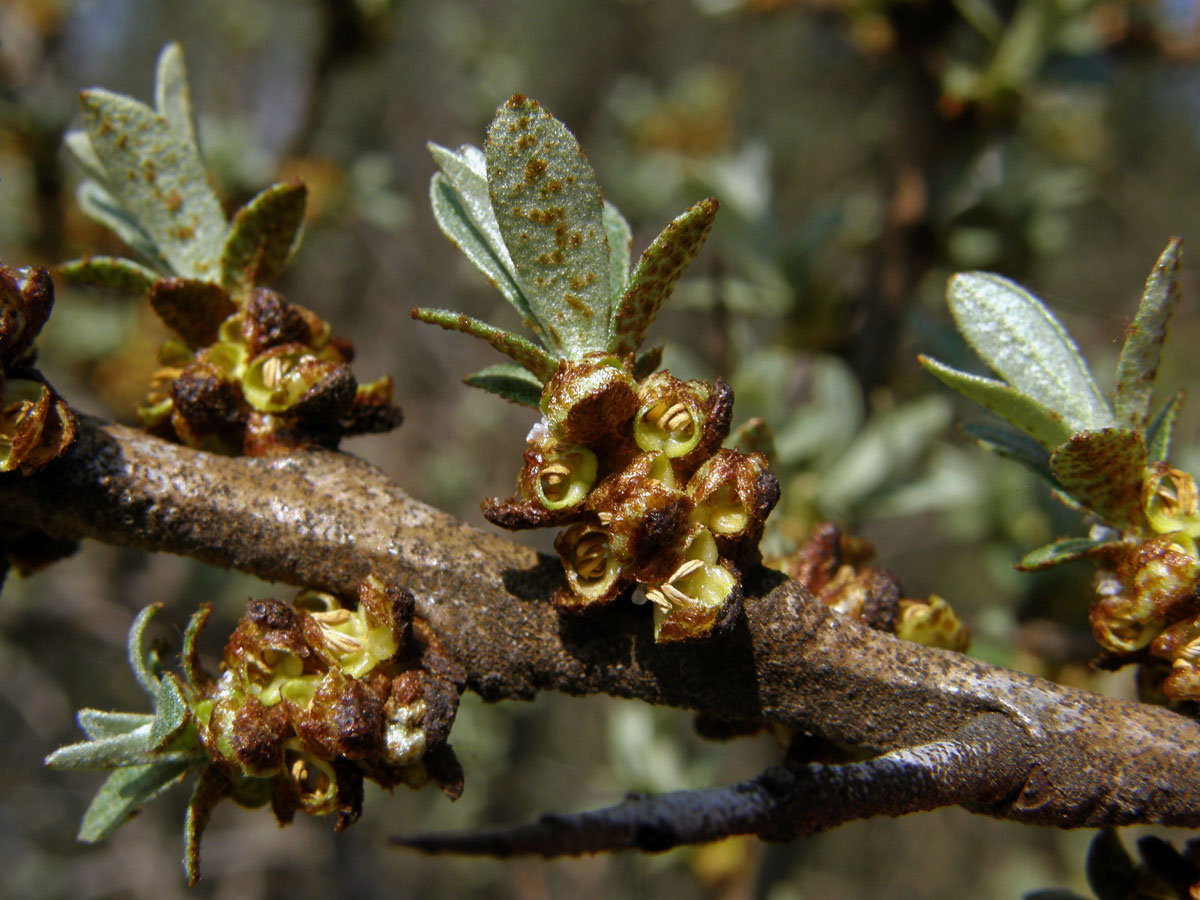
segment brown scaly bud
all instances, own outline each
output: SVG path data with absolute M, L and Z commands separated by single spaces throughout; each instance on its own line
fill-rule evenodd
M 0 367 L 7 371 L 31 355 L 33 342 L 47 321 L 53 306 L 54 298 L 53 284 L 48 272 L 38 266 L 16 269 L 0 264 Z
M 578 360 L 562 360 L 547 382 L 542 395 L 541 408 L 547 422 L 556 437 L 567 443 L 591 448 L 602 456 L 612 455 L 612 447 L 627 446 L 628 424 L 637 407 L 636 387 L 629 367 L 619 357 L 602 353 L 592 353 Z
M 252 356 L 256 356 L 269 349 L 287 344 L 302 344 L 314 350 L 322 349 L 330 343 L 331 334 L 329 325 L 312 311 L 290 302 L 280 294 L 267 288 L 257 287 L 252 291 L 241 316 L 241 334 Z
M 305 747 L 327 760 L 340 756 L 350 759 L 364 758 L 378 752 L 383 739 L 384 727 L 383 701 L 363 680 L 348 676 L 337 668 L 331 668 L 324 675 L 311 700 L 302 708 L 297 707 L 292 713 L 295 728 Z
M 630 581 L 622 572 L 620 561 L 613 551 L 610 534 L 602 525 L 590 523 L 577 523 L 562 531 L 555 539 L 555 548 L 562 560 L 568 583 L 567 587 L 556 592 L 552 599 L 555 604 L 565 609 L 579 611 L 604 605 L 618 597 L 629 585 Z
M 237 306 L 226 290 L 216 283 L 187 278 L 162 278 L 154 282 L 147 294 L 151 306 L 165 324 L 180 335 L 190 348 L 199 349 L 216 342 L 219 329 L 226 320 L 237 312 Z
M 365 384 L 358 384 L 350 409 L 345 413 L 339 423 L 341 432 L 346 435 L 374 433 L 385 433 L 399 427 L 403 420 L 401 409 L 393 403 L 394 384 L 390 376 L 385 376 Z M 346 354 L 348 363 L 350 354 Z
M 661 642 L 676 642 L 700 639 L 726 628 L 736 617 L 740 609 L 741 595 L 740 573 L 729 561 L 719 559 L 717 546 L 711 532 L 702 526 L 695 526 L 688 534 L 683 544 L 682 561 L 664 582 L 646 587 L 645 598 L 654 605 L 654 624 L 655 640 Z
M 201 356 L 197 360 L 178 372 L 169 383 L 170 399 L 172 405 L 171 424 L 175 431 L 189 446 L 202 447 L 220 452 L 235 452 L 242 447 L 249 413 L 236 383 L 230 380 L 224 370 Z
M 1099 599 L 1092 607 L 1090 617 L 1094 636 L 1105 650 L 1118 653 L 1130 653 L 1146 648 L 1167 623 L 1180 617 L 1197 599 L 1200 561 L 1176 542 L 1171 535 L 1163 535 L 1140 544 L 1120 561 L 1114 571 L 1102 570 L 1097 573 L 1096 594 Z
M 667 578 L 680 561 L 673 549 L 681 540 L 687 528 L 693 502 L 676 487 L 671 462 L 662 451 L 639 454 L 629 465 L 605 478 L 588 497 L 587 507 L 609 534 L 609 548 L 627 574 L 640 581 L 657 582 Z
M 247 691 L 265 705 L 276 705 L 283 697 L 282 692 L 289 691 L 295 699 L 308 699 L 316 684 L 299 694 L 291 683 L 315 671 L 312 661 L 314 655 L 304 637 L 300 614 L 288 605 L 273 599 L 248 601 L 246 612 L 226 645 L 223 663 L 245 687 Z

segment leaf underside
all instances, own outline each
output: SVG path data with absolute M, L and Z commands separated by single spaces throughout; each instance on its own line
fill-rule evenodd
M 1049 460 L 1050 454 L 1046 448 L 1023 432 L 1008 425 L 988 422 L 975 422 L 961 426 L 961 431 L 981 447 L 999 455 L 1017 462 L 1044 479 L 1057 488 L 1061 487 L 1050 468 Z
M 1098 431 L 1076 434 L 1051 454 L 1050 465 L 1058 481 L 1070 496 L 1095 513 L 1114 528 L 1125 529 L 1144 525 L 1141 497 L 1142 483 L 1147 457 L 1144 441 L 1140 433 L 1126 429 L 1110 428 Z
M 1115 399 L 1116 415 L 1121 424 L 1134 429 L 1143 428 L 1149 416 L 1154 386 L 1169 321 L 1179 304 L 1180 294 L 1177 277 L 1180 262 L 1181 240 L 1174 237 L 1161 255 L 1147 280 L 1137 312 L 1129 330 L 1118 360 Z
M 184 778 L 192 767 L 187 761 L 133 766 L 116 770 L 108 778 L 94 797 L 85 814 L 78 833 L 78 840 L 89 843 L 95 843 L 109 836 L 141 807 L 158 795 Z
M 1147 425 L 1145 431 L 1148 463 L 1162 462 L 1168 460 L 1175 423 L 1185 397 L 1185 391 L 1180 390 L 1164 404 L 1160 410 Z
M 132 293 L 143 293 L 149 290 L 159 277 L 158 273 L 132 260 L 117 257 L 99 256 L 91 256 L 61 264 L 58 268 L 59 273 L 70 282 L 82 285 L 111 288 Z
M 622 355 L 636 352 L 644 340 L 648 329 L 684 271 L 706 241 L 719 205 L 716 199 L 710 197 L 696 204 L 668 224 L 642 255 L 630 279 L 628 287 L 613 317 L 611 351 Z
M 279 276 L 298 244 L 306 205 L 307 189 L 300 181 L 292 181 L 271 186 L 253 198 L 234 215 L 221 255 L 221 283 L 230 290 L 267 284 Z
M 526 287 L 531 313 L 544 330 L 548 349 L 569 359 L 608 349 L 611 312 L 610 257 L 601 195 L 592 169 L 572 132 L 533 101 L 516 94 L 501 107 L 489 129 L 485 146 L 488 182 L 495 216 L 521 283 Z
M 1118 542 L 1105 541 L 1088 538 L 1067 538 L 1039 548 L 1029 553 L 1018 563 L 1017 568 L 1022 571 L 1037 571 L 1093 556 L 1107 548 L 1116 548 L 1120 546 Z

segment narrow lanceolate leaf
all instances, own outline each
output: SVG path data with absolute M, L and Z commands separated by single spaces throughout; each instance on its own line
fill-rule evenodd
M 971 272 L 958 274 L 949 281 L 947 301 L 958 328 L 979 356 L 1002 378 L 1022 393 L 1062 416 L 1072 431 L 1097 430 L 1115 425 L 1113 414 L 1073 341 L 1060 324 L 1038 299 L 1014 282 L 990 273 Z
M 1141 500 L 1142 481 L 1147 460 L 1146 448 L 1141 434 L 1127 429 L 1110 428 L 1097 431 L 1076 434 L 1051 454 L 1051 468 L 1059 482 L 1068 494 L 1111 526 L 1119 530 L 1142 527 L 1145 523 Z
M 1016 568 L 1023 571 L 1036 571 L 1050 568 L 1061 564 L 1102 554 L 1110 550 L 1117 550 L 1123 545 L 1119 542 L 1096 540 L 1088 538 L 1068 538 L 1046 545 L 1028 553 L 1018 564 Z
M 918 360 L 924 368 L 944 383 L 1008 421 L 1047 449 L 1054 448 L 1069 439 L 1073 431 L 1060 414 L 1046 407 L 1010 386 L 998 381 L 961 372 L 930 358 L 922 356 Z
M 298 244 L 304 218 L 307 190 L 303 183 L 294 180 L 267 188 L 252 199 L 234 215 L 220 258 L 220 281 L 227 289 L 234 290 L 268 284 L 280 274 Z
M 195 886 L 200 877 L 200 844 L 203 833 L 209 822 L 213 811 L 222 799 L 228 794 L 229 782 L 214 765 L 202 770 L 195 786 L 186 811 L 184 826 L 184 863 L 185 873 L 189 887 Z
M 211 681 L 211 677 L 204 670 L 199 659 L 197 644 L 198 637 L 211 615 L 212 607 L 211 603 L 203 603 L 190 617 L 184 633 L 180 656 L 181 665 L 188 683 L 194 690 L 200 690 Z
M 84 123 L 93 148 L 107 173 L 106 187 L 146 234 L 177 275 L 214 278 L 227 228 L 222 207 L 209 185 L 198 151 L 189 135 L 176 132 L 166 118 L 138 101 L 99 88 L 81 93 Z
M 130 767 L 117 770 L 105 782 L 97 793 L 85 814 L 77 836 L 80 841 L 92 843 L 105 839 L 130 818 L 137 810 L 163 791 L 181 780 L 189 772 L 189 763 L 166 763 Z
M 1148 463 L 1152 464 L 1158 462 L 1166 461 L 1169 456 L 1173 432 L 1177 417 L 1186 393 L 1181 389 L 1168 401 L 1146 426 L 1145 435 Z
M 1130 327 L 1118 361 L 1115 400 L 1116 415 L 1120 424 L 1136 429 L 1142 428 L 1149 417 L 1154 385 L 1169 320 L 1178 306 L 1180 295 L 1177 280 L 1182 240 L 1174 237 L 1161 255 L 1147 280 L 1137 313 Z
M 152 755 L 148 743 L 152 724 L 145 724 L 125 733 L 60 747 L 46 758 L 45 763 L 47 767 L 59 769 L 105 769 L 149 763 Z
M 522 366 L 513 364 L 498 364 L 484 369 L 463 379 L 467 385 L 479 388 L 516 403 L 534 408 L 539 408 L 543 387 L 542 382 Z
M 960 429 L 976 443 L 983 448 L 1006 458 L 1014 460 L 1050 483 L 1053 487 L 1060 487 L 1050 468 L 1048 449 L 1021 431 L 1003 424 L 986 422 L 964 424 Z
M 614 310 L 627 290 L 630 277 L 632 242 L 632 231 L 627 221 L 614 204 L 604 200 L 603 219 L 609 247 L 610 275 L 610 291 Z
M 547 348 L 562 356 L 577 358 L 591 351 L 608 349 L 611 312 L 610 262 L 601 195 L 593 171 L 573 134 L 536 102 L 516 94 L 500 108 L 489 130 L 485 147 L 488 182 L 497 222 L 521 283 L 526 287 L 531 310 L 546 332 Z
M 150 714 L 125 712 L 105 711 L 84 708 L 77 713 L 78 724 L 90 739 L 96 740 L 123 735 L 145 726 L 149 727 L 153 719 Z
M 70 282 L 81 285 L 112 288 L 133 293 L 146 293 L 158 278 L 159 274 L 145 266 L 128 259 L 104 256 L 91 256 L 61 264 L 58 269 L 59 273 Z
M 159 252 L 152 239 L 113 195 L 98 182 L 89 179 L 81 182 L 77 188 L 76 200 L 84 214 L 113 231 L 129 246 L 158 271 L 164 273 L 171 272 L 171 266 Z
M 173 42 L 165 46 L 157 60 L 155 87 L 155 99 L 156 111 L 167 120 L 172 130 L 194 146 L 196 142 L 189 84 L 186 72 L 182 47 L 177 43 Z
M 684 271 L 706 241 L 719 206 L 718 200 L 710 197 L 696 204 L 671 222 L 643 253 L 630 279 L 629 286 L 614 313 L 611 350 L 619 354 L 634 353 L 645 338 L 647 330 Z
M 155 714 L 149 736 L 148 743 L 152 750 L 160 750 L 173 738 L 181 732 L 190 720 L 190 710 L 184 696 L 178 679 L 171 673 L 166 673 L 161 680 L 155 703 Z
M 523 367 L 544 383 L 556 369 L 557 361 L 532 342 L 464 314 L 443 310 L 422 308 L 412 310 L 412 318 L 438 325 L 443 328 L 471 335 L 487 342 Z
M 127 657 L 131 668 L 139 684 L 153 698 L 157 697 L 159 686 L 159 677 L 153 670 L 144 648 L 144 634 L 150 618 L 162 607 L 162 603 L 154 603 L 142 609 L 135 618 L 128 633 L 127 642 Z

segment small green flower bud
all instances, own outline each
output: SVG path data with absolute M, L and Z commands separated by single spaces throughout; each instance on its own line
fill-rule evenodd
M 778 500 L 780 492 L 778 481 L 770 471 L 768 461 L 762 454 L 723 449 L 704 462 L 688 482 L 687 492 L 695 504 L 691 523 L 705 525 L 719 538 L 737 540 L 759 532 L 767 516 Z
M 337 778 L 333 766 L 328 762 L 307 751 L 298 739 L 289 739 L 283 745 L 284 783 L 299 809 L 309 814 L 322 815 L 337 811 Z
M 634 420 L 633 433 L 637 446 L 647 451 L 662 451 L 671 459 L 685 456 L 698 445 L 704 433 L 704 395 L 695 383 L 685 383 L 664 371 L 653 374 L 643 381 L 638 392 L 638 407 Z
M 900 599 L 900 609 L 895 631 L 897 637 L 927 646 L 962 652 L 970 645 L 970 631 L 946 601 L 938 595 L 931 595 L 927 601 Z
M 676 489 L 672 467 L 665 453 L 657 451 L 640 454 L 624 468 L 602 480 L 588 498 L 587 507 L 609 534 L 609 549 L 632 576 L 641 580 L 659 580 L 667 577 L 677 564 L 671 548 L 678 544 L 686 528 L 692 504 L 684 493 Z
M 35 267 L 15 269 L 0 264 L 0 368 L 6 369 L 30 355 L 33 342 L 47 321 L 54 303 L 53 283 L 46 269 Z
M 0 472 L 18 470 L 27 473 L 37 470 L 62 453 L 75 437 L 75 419 L 67 405 L 43 382 L 22 378 L 11 378 L 0 383 L 4 390 L 0 400 Z
M 1200 698 L 1200 619 L 1193 617 L 1170 625 L 1156 637 L 1150 646 L 1150 652 L 1155 656 L 1162 658 L 1170 663 L 1170 670 L 1160 684 L 1163 695 L 1172 700 L 1194 700 Z
M 1091 610 L 1091 621 L 1094 635 L 1103 648 L 1118 653 L 1131 653 L 1145 648 L 1171 619 L 1178 617 L 1179 611 L 1194 601 L 1197 581 L 1200 576 L 1200 562 L 1185 544 L 1193 544 L 1185 533 L 1163 535 L 1140 544 L 1118 563 L 1115 572 L 1102 571 L 1097 574 L 1096 594 L 1099 598 Z
M 557 444 L 540 456 L 537 462 L 522 475 L 522 493 L 528 492 L 547 509 L 553 511 L 577 506 L 583 501 L 595 482 L 597 471 L 596 455 L 586 448 L 567 444 Z

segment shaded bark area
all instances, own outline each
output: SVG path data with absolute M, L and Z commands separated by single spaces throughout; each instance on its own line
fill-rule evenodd
M 648 610 L 623 603 L 588 617 L 563 617 L 547 600 L 562 578 L 559 563 L 496 535 L 479 532 L 411 498 L 374 467 L 345 454 L 319 452 L 275 459 L 233 459 L 189 450 L 122 427 L 83 420 L 78 441 L 65 455 L 35 476 L 0 475 L 0 520 L 36 527 L 56 539 L 94 538 L 109 543 L 182 554 L 273 580 L 349 593 L 369 571 L 410 588 L 417 596 L 417 609 L 468 672 L 468 686 L 488 699 L 529 698 L 543 690 L 611 694 L 736 718 L 756 716 L 881 754 L 950 739 L 965 729 L 990 746 L 987 778 L 1017 787 L 1001 795 L 978 795 L 969 807 L 1008 819 L 1068 827 L 1137 822 L 1200 826 L 1200 723 L 1160 708 L 1108 699 L 871 631 L 828 611 L 781 574 L 762 569 L 747 578 L 744 614 L 730 634 L 692 646 L 655 645 Z

